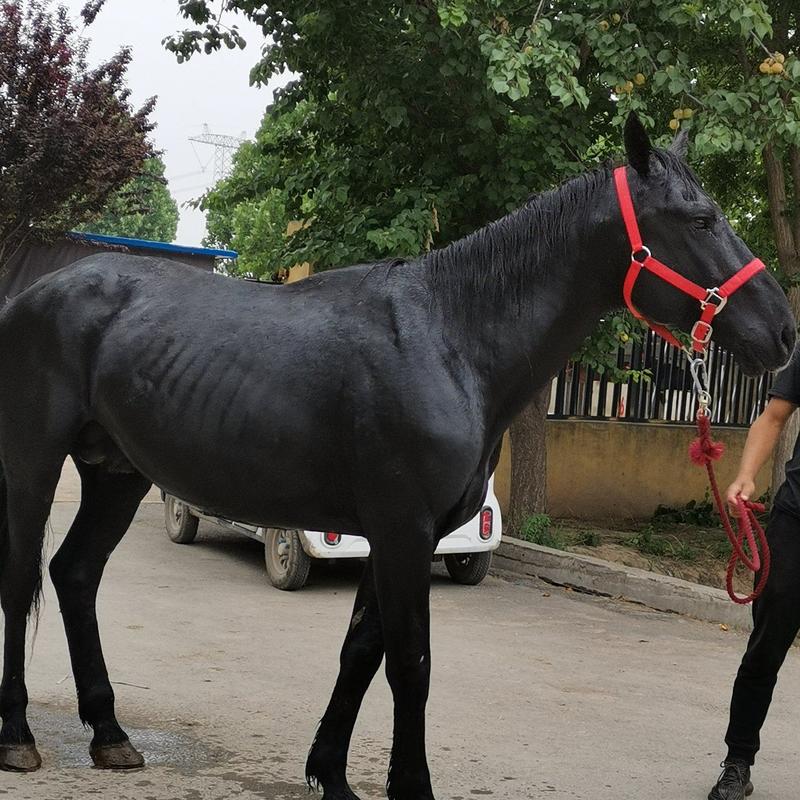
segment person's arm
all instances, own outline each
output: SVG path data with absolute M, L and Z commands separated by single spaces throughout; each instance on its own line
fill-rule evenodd
M 751 426 L 741 458 L 738 474 L 736 478 L 727 490 L 726 497 L 731 513 L 737 513 L 737 495 L 744 500 L 750 500 L 755 490 L 755 477 L 777 445 L 778 440 L 789 418 L 798 406 L 790 401 L 777 397 L 772 397 L 763 412 Z

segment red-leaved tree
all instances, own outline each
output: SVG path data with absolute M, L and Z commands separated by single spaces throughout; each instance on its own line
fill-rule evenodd
M 151 99 L 137 110 L 132 107 L 125 79 L 131 53 L 124 49 L 107 62 L 90 69 L 86 60 L 87 41 L 77 36 L 63 6 L 52 9 L 47 0 L 0 0 L 0 276 L 8 267 L 9 261 L 30 238 L 46 239 L 62 233 L 99 213 L 112 193 L 140 172 L 144 161 L 152 152 L 147 136 L 153 127 L 149 119 L 156 100 Z

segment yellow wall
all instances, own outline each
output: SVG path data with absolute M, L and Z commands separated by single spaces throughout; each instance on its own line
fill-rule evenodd
M 312 274 L 313 270 L 309 262 L 304 262 L 291 267 L 288 271 L 288 276 L 285 282 L 290 283 L 308 277 Z
M 689 462 L 688 447 L 695 435 L 694 426 L 575 420 L 548 420 L 546 425 L 548 473 L 548 513 L 555 517 L 629 519 L 650 517 L 658 505 L 681 506 L 693 499 L 703 499 L 708 484 L 705 470 Z M 745 429 L 716 428 L 713 436 L 725 443 L 726 453 L 717 465 L 718 480 L 723 491 L 734 477 L 747 433 Z M 510 448 L 507 438 L 495 478 L 496 493 L 503 509 L 507 511 L 510 492 Z M 772 466 L 770 461 L 758 476 L 757 490 L 760 495 L 768 487 Z
M 308 262 L 302 262 L 289 268 L 285 283 L 290 283 L 310 276 L 313 272 L 313 266 Z M 308 227 L 311 223 L 307 220 L 294 220 L 287 223 L 286 237 L 290 237 L 302 229 Z

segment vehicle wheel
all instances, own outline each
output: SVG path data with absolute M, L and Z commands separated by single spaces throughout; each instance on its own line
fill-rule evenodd
M 303 587 L 307 581 L 311 564 L 311 559 L 303 549 L 300 539 L 300 535 L 297 531 L 273 528 L 269 528 L 264 530 L 265 561 L 268 578 L 273 587 L 286 591 L 294 591 Z
M 492 559 L 492 552 L 480 552 L 476 553 L 451 554 L 444 556 L 445 565 L 451 577 L 455 582 L 466 585 L 477 585 L 481 583 L 488 573 Z
M 173 542 L 183 544 L 193 543 L 197 535 L 199 519 L 193 515 L 187 506 L 181 501 L 170 495 L 166 495 L 164 500 L 165 520 L 166 533 Z

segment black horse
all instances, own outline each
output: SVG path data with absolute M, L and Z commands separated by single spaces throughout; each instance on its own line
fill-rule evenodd
M 153 259 L 116 255 L 93 256 L 37 282 L 0 311 L 0 461 L 3 467 L 0 593 L 5 620 L 4 672 L 0 692 L 0 767 L 33 770 L 41 764 L 27 720 L 24 660 L 27 617 L 38 596 L 44 529 L 64 458 L 73 457 L 83 482 L 79 513 L 50 566 L 69 642 L 81 719 L 94 729 L 90 755 L 100 767 L 140 766 L 143 762 L 117 721 L 95 617 L 95 598 L 105 563 L 126 530 L 151 483 L 223 517 L 290 528 L 330 529 L 367 536 L 372 548 L 343 647 L 340 673 L 307 761 L 307 779 L 323 787 L 326 800 L 355 800 L 345 775 L 350 737 L 363 696 L 383 658 L 394 698 L 394 736 L 387 791 L 392 800 L 432 800 L 425 744 L 425 710 L 430 678 L 429 617 L 430 564 L 436 541 L 478 512 L 508 424 L 592 330 L 603 312 L 621 305 L 621 285 L 631 258 L 609 167 L 575 178 L 461 241 L 412 261 L 376 263 L 325 273 L 283 288 L 255 286 Z M 677 153 L 652 149 L 640 122 L 631 117 L 625 130 L 629 181 L 645 240 L 654 253 L 703 286 L 717 286 L 752 257 Z M 794 342 L 795 326 L 781 289 L 763 272 L 738 291 L 716 322 L 717 337 L 751 374 L 783 365 Z M 637 286 L 635 302 L 650 318 L 688 328 L 696 317 L 697 303 L 663 282 L 645 274 Z

